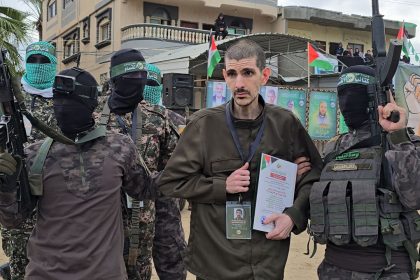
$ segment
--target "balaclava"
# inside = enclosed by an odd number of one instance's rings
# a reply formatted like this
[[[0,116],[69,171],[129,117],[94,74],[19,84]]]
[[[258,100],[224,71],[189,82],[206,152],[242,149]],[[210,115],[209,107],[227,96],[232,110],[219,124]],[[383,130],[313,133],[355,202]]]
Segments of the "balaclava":
[[[344,118],[344,120],[349,129],[357,129],[369,119],[368,108],[369,104],[368,85],[375,83],[375,71],[370,67],[362,65],[358,65],[349,67],[343,70],[340,76],[337,89],[340,109]]]
[[[54,79],[56,72],[57,63],[57,59],[55,55],[55,47],[47,42],[42,41],[31,44],[27,47],[25,60],[26,64],[26,71],[22,79],[28,84],[32,87],[41,90],[47,89],[52,87]],[[30,57],[33,55],[42,55],[49,59],[49,63],[32,63]]]
[[[149,103],[153,105],[156,105],[161,104],[163,86],[161,82],[162,79],[160,69],[156,66],[152,64],[146,64],[148,72],[147,79],[147,85],[145,86],[144,93],[144,99]]]
[[[146,63],[140,51],[133,49],[123,49],[118,51],[111,57],[110,74],[112,88],[110,97],[108,100],[108,104],[111,112],[118,114],[125,114],[134,110],[139,102],[144,99],[143,92],[146,82],[147,77],[145,74],[144,78],[129,78],[124,75],[135,72],[146,72],[147,70]]]
[[[53,101],[54,112],[58,125],[63,133],[69,138],[74,139],[77,134],[88,130],[94,126],[94,120],[92,115],[98,104],[97,97],[97,88],[95,93],[95,89],[98,85],[94,77],[90,73],[79,68],[72,67],[74,68],[64,70],[59,73],[59,75],[74,77],[76,81],[77,86],[74,92],[71,92],[67,94],[59,91],[55,83],[53,91],[54,92]],[[90,95],[87,94],[88,91],[92,91]]]

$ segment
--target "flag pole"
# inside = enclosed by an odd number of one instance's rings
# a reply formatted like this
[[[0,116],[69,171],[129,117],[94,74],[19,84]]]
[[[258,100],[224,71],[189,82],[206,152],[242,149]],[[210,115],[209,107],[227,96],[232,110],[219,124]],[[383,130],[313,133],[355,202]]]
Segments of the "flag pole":
[[[309,91],[310,87],[310,73],[309,58],[310,60],[309,55],[309,44],[310,44],[308,41],[307,48],[307,63],[308,79],[308,84],[307,86]]]
[[[208,74],[208,70],[210,61],[210,50],[212,42],[212,29],[210,29],[209,41],[208,56],[207,62],[206,73],[206,86],[207,86],[209,78]]]

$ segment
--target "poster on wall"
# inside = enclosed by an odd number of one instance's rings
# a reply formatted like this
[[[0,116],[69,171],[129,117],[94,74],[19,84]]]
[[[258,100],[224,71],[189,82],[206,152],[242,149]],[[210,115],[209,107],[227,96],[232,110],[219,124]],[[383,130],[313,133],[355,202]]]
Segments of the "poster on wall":
[[[328,140],[336,135],[337,109],[337,97],[336,93],[332,92],[328,92],[312,91],[310,94],[309,111],[309,115],[308,132],[312,139],[317,140]]]
[[[293,112],[298,118],[301,122],[304,127],[306,126],[306,93],[304,90],[288,89],[279,89],[278,98],[278,105]]]
[[[395,82],[394,82],[396,98],[397,105],[404,107],[408,113],[408,122],[407,126],[410,127],[415,128],[416,131],[420,132],[420,67],[404,63],[400,63],[394,76]]]
[[[261,94],[267,104],[268,104],[278,105],[278,87],[268,86],[262,86],[260,90],[260,94]]]
[[[229,101],[231,94],[229,90],[228,90],[225,82],[223,81],[209,81],[207,82],[207,86],[206,107],[208,108],[215,107],[223,104]]]

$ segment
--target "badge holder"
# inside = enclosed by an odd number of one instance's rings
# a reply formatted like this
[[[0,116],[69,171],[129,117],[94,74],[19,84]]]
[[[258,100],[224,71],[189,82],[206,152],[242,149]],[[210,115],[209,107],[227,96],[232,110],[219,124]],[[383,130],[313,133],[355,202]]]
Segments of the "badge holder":
[[[226,201],[226,239],[251,239],[251,202],[248,201],[242,202],[240,198],[239,201]]]

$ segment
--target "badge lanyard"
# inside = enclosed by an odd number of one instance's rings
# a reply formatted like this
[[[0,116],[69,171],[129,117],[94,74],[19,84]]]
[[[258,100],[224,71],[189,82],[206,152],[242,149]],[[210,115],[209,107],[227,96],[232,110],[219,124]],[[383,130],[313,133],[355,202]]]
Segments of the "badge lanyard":
[[[227,124],[233,139],[234,143],[239,154],[243,162],[250,162],[254,155],[258,147],[261,142],[265,125],[265,116],[264,116],[260,127],[257,133],[257,135],[253,142],[250,144],[247,159],[245,160],[244,154],[235,128],[233,124],[232,117],[233,119],[230,109],[229,104],[230,106],[230,102],[229,101],[226,105],[226,118]],[[239,202],[241,202],[242,198],[241,194],[239,194]]]

